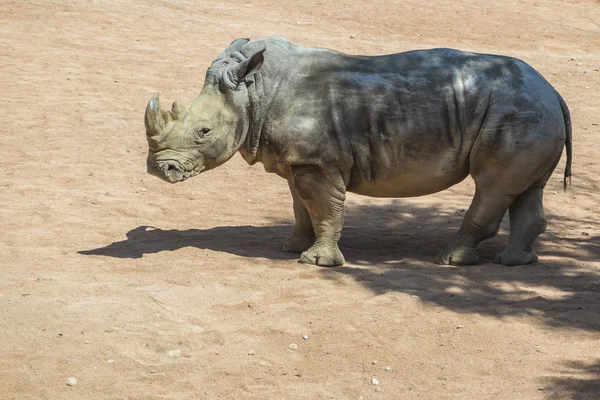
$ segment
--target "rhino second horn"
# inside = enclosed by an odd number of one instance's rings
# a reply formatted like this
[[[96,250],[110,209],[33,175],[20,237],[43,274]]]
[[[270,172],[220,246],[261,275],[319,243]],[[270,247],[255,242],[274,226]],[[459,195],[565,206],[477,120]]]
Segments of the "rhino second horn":
[[[157,92],[150,100],[147,106],[145,116],[145,124],[148,136],[152,136],[159,135],[162,131],[165,125],[165,121],[163,112],[160,106],[160,98]]]
[[[186,109],[185,106],[181,105],[179,102],[175,101],[172,106],[172,113],[175,119],[176,118],[184,117]]]

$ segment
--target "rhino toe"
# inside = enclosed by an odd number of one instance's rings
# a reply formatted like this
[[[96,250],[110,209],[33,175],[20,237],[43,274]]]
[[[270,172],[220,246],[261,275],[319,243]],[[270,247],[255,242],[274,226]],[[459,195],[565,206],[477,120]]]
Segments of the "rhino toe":
[[[453,247],[444,249],[437,257],[437,263],[444,265],[473,265],[478,263],[479,257],[475,249],[471,247]]]
[[[314,246],[309,249],[301,254],[300,262],[319,266],[330,267],[339,266],[343,265],[345,261],[344,257],[341,252],[338,248],[330,248],[318,247]]]
[[[509,266],[524,265],[534,263],[538,261],[538,257],[536,253],[531,249],[522,250],[518,250],[506,248],[495,257],[495,263],[504,265],[505,266]]]

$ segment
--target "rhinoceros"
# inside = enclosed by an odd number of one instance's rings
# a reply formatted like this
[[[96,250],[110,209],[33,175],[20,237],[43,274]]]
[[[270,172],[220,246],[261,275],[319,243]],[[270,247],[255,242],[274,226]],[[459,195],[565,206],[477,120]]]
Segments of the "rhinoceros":
[[[145,111],[145,124],[149,151],[147,161],[148,172],[174,184],[221,165],[238,152],[251,165],[261,161],[265,169],[287,180],[292,195],[295,224],[290,237],[283,242],[283,251],[302,253],[299,261],[320,266],[339,266],[345,262],[337,244],[342,231],[346,191],[374,197],[410,197],[430,194],[451,187],[471,175],[476,185],[474,197],[457,234],[438,255],[437,263],[455,265],[476,264],[479,259],[475,246],[496,234],[505,213],[509,210],[510,232],[506,248],[497,255],[494,262],[508,266],[532,263],[539,260],[531,245],[547,226],[542,202],[543,190],[566,147],[565,191],[571,175],[572,134],[569,110],[561,96],[537,71],[521,60],[503,56],[472,53],[443,48],[411,51],[381,56],[353,56],[323,48],[306,48],[279,37],[234,40],[208,68],[200,94],[188,104],[174,102],[170,111],[162,111],[158,93],[151,98]]]

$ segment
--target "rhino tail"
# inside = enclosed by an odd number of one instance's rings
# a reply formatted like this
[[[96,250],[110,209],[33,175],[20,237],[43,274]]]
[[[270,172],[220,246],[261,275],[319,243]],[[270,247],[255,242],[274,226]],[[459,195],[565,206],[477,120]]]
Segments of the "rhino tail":
[[[566,161],[566,165],[564,175],[564,190],[566,193],[567,185],[571,186],[571,176],[572,154],[572,127],[570,113],[567,104],[557,91],[557,95],[563,115],[566,133],[566,138],[565,142],[566,154],[567,158]]]

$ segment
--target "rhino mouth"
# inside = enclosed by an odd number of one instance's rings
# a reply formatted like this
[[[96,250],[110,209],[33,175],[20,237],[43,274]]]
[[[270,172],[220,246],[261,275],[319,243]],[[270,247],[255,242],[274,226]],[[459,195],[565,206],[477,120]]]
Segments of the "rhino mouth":
[[[185,170],[182,165],[179,161],[168,159],[170,160],[163,160],[151,162],[152,161],[148,160],[148,171],[150,174],[160,178],[168,182],[173,183],[179,182],[185,180],[188,174],[186,174]]]
[[[158,163],[162,173],[165,179],[169,182],[173,183],[181,181],[185,179],[186,175],[184,169],[180,163],[174,160],[166,160],[164,161],[159,161]]]

